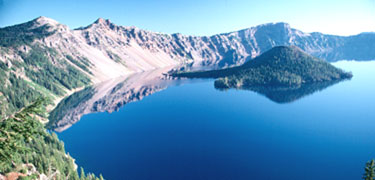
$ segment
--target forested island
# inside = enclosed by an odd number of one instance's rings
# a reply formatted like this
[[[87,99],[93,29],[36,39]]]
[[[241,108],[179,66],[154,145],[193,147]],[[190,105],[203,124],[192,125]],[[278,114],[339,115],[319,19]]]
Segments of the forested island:
[[[170,75],[177,77],[198,78],[218,78],[215,82],[215,87],[220,89],[235,88],[266,87],[293,87],[300,86],[304,84],[327,82],[348,79],[352,78],[352,74],[335,67],[326,61],[316,58],[304,52],[296,46],[278,46],[247,62],[243,65],[224,69],[207,71],[185,72],[174,73]]]

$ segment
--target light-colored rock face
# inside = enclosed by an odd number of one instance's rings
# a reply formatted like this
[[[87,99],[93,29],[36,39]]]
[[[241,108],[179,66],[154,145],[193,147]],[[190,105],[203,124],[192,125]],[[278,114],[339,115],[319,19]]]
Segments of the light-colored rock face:
[[[208,37],[200,37],[184,36],[180,34],[176,34],[170,35],[150,32],[133,27],[116,26],[108,20],[99,19],[92,24],[86,27],[73,30],[64,25],[60,24],[53,20],[45,17],[41,17],[35,20],[36,28],[45,25],[50,26],[49,31],[54,33],[37,41],[36,45],[52,48],[58,52],[57,58],[64,58],[68,55],[75,59],[80,59],[84,58],[89,60],[90,65],[89,69],[91,74],[68,60],[70,64],[81,70],[95,83],[136,72],[141,72],[173,65],[182,64],[189,64],[194,67],[205,66],[224,66],[240,64],[243,63],[248,55],[246,51],[236,39],[232,40],[224,36]],[[232,62],[220,64],[220,61],[226,58],[233,59]],[[233,51],[235,49],[239,55],[238,57]]]
[[[53,27],[55,27],[61,25],[60,23],[55,20],[52,19],[47,17],[41,16],[39,17],[33,21],[37,24],[35,25],[38,26],[48,24]]]
[[[370,42],[375,39],[375,34],[371,33],[347,37],[334,36],[317,33],[305,33],[292,28],[287,23],[270,23],[234,32],[210,36],[186,36],[179,34],[164,34],[147,31],[133,27],[118,26],[105,19],[100,18],[89,26],[72,30],[54,20],[44,17],[40,17],[32,21],[35,27],[50,26],[49,31],[53,33],[38,40],[34,45],[44,47],[54,48],[57,53],[56,58],[66,58],[67,54],[77,60],[86,59],[90,62],[90,73],[68,61],[70,63],[88,75],[94,83],[136,72],[140,72],[172,65],[185,64],[194,67],[211,66],[219,68],[242,64],[246,61],[255,57],[275,46],[284,45],[295,45],[310,54],[330,61],[342,59],[375,59],[375,44]],[[1,55],[0,60],[4,60],[6,55]],[[25,50],[32,48],[25,46]],[[360,50],[353,51],[353,47]]]

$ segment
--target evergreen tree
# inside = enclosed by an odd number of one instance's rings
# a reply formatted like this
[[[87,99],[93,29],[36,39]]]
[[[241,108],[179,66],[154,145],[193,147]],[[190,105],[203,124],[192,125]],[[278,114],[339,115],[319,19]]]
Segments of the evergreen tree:
[[[81,170],[80,175],[80,179],[84,180],[85,179],[86,179],[85,173],[83,168],[81,166],[80,172]]]
[[[365,172],[363,176],[363,179],[366,180],[375,180],[375,163],[374,159],[366,163]]]
[[[62,142],[58,139],[56,134],[50,134],[37,119],[41,117],[46,117],[45,111],[46,101],[43,99],[39,99],[30,105],[24,108],[19,112],[6,119],[0,119],[0,174],[4,175],[10,172],[19,172],[24,173],[29,170],[19,168],[26,164],[30,164],[36,168],[36,172],[22,179],[35,179],[38,175],[43,174],[57,180],[80,180],[93,180],[100,179],[93,174],[85,174],[82,168],[81,173],[81,179],[79,177],[73,161],[70,157],[66,155]]]

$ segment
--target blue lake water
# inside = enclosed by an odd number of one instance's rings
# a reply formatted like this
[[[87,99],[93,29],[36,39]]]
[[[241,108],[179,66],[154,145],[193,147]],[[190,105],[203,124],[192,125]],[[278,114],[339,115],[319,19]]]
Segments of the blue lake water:
[[[111,113],[104,112],[84,115],[79,122],[57,135],[64,141],[67,150],[79,166],[83,166],[86,172],[101,173],[107,179],[141,179],[182,180],[189,179],[240,180],[244,179],[265,180],[273,179],[292,180],[330,180],[334,179],[347,180],[361,179],[365,162],[375,157],[375,62],[351,62],[341,61],[334,65],[353,72],[354,76],[352,80],[339,83],[289,103],[277,103],[260,94],[251,91],[241,90],[220,91],[215,89],[212,80],[206,80],[172,86],[148,96],[139,101],[130,103]]]

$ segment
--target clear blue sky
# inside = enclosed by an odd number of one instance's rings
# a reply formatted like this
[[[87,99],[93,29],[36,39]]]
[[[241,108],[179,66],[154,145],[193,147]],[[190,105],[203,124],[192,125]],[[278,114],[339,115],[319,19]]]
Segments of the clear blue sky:
[[[71,28],[75,28],[88,25],[100,17],[110,20],[116,24],[127,26],[134,26],[153,31],[169,33],[179,32],[184,34],[193,35],[208,35],[233,31],[271,22],[287,22],[293,27],[306,32],[311,32],[316,31],[330,34],[345,35],[357,34],[361,32],[375,31],[375,0],[254,0],[141,0],[27,0],[0,0],[0,27],[11,25],[27,21],[35,18],[39,16],[44,16],[49,17],[69,26]]]

